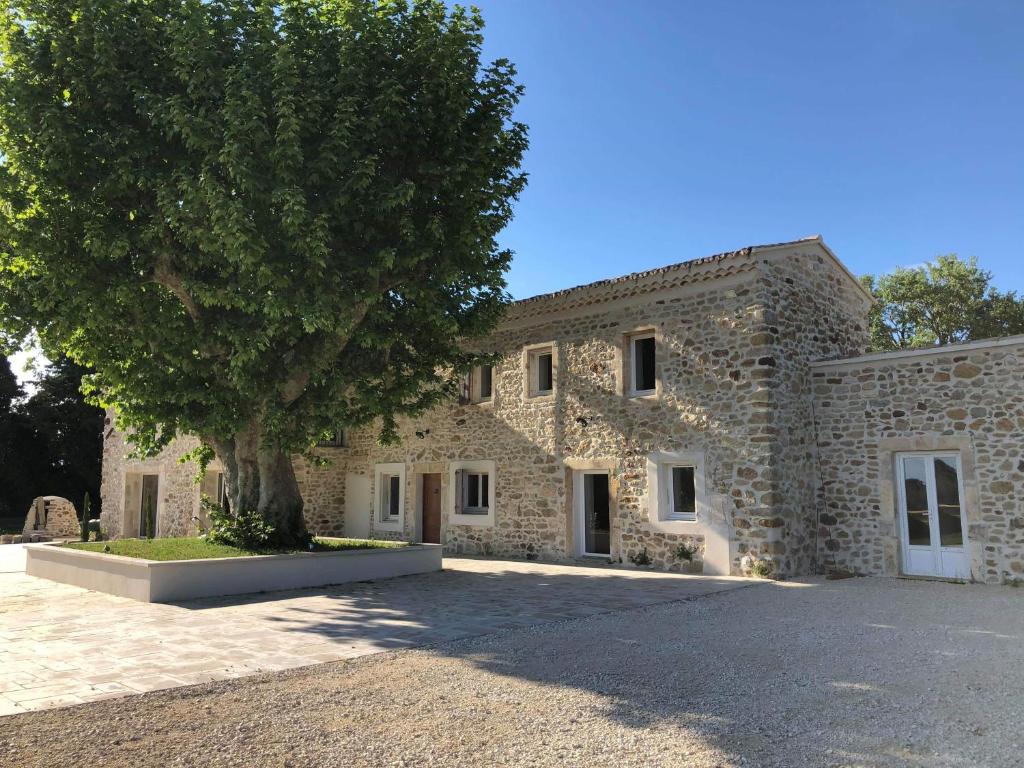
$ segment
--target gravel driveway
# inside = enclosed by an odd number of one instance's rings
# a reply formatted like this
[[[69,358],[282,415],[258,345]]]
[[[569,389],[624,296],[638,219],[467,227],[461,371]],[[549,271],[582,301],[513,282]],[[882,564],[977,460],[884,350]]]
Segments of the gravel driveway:
[[[1024,589],[861,578],[842,582],[763,584],[661,605],[637,608],[314,667],[0,719],[0,761],[16,766],[506,766],[1017,766],[1024,740]]]

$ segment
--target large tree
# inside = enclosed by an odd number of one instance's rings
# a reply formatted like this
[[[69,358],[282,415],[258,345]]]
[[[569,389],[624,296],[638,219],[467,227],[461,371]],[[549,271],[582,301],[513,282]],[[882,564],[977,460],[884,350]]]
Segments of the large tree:
[[[936,257],[935,261],[913,268],[899,268],[878,278],[868,274],[860,279],[876,300],[870,319],[871,347],[875,352],[961,342],[991,337],[1024,333],[1024,301],[1012,291],[1002,292],[991,285],[992,273],[980,268],[975,258],[966,259],[950,254]]]
[[[13,344],[35,330],[48,354],[63,352],[95,371],[90,382],[143,452],[155,452],[179,433],[197,434],[223,461],[231,510],[260,512],[276,529],[282,546],[306,536],[291,456],[338,427],[379,421],[382,439],[393,439],[398,416],[419,414],[453,393],[456,374],[470,364],[467,341],[492,329],[507,301],[504,278],[511,256],[495,243],[526,180],[520,166],[527,130],[512,118],[521,90],[509,61],[481,62],[482,21],[477,12],[422,0],[8,0],[0,41],[0,132],[3,253],[0,257],[0,324]]]

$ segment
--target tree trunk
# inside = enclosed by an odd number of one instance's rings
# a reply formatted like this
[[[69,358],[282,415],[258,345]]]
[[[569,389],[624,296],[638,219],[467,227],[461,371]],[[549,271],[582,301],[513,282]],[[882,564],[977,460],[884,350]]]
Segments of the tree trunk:
[[[261,444],[259,424],[253,423],[229,440],[209,439],[224,467],[225,485],[230,511],[235,514],[241,511],[256,510],[275,531],[275,544],[282,546],[304,545],[308,538],[303,513],[303,502],[290,456],[277,446]]]

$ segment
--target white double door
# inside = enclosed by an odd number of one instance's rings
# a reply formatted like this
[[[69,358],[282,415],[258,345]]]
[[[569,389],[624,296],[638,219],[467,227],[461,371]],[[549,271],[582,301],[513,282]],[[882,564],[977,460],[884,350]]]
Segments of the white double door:
[[[963,579],[970,578],[970,566],[963,506],[963,478],[958,454],[944,453],[908,453],[897,455],[897,476],[900,532],[902,543],[903,570],[905,574]]]

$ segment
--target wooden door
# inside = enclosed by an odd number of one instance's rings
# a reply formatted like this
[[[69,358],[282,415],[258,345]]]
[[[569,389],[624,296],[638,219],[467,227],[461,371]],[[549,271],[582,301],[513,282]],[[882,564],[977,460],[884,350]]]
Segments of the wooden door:
[[[422,479],[422,541],[426,543],[441,544],[441,474],[423,474]]]

